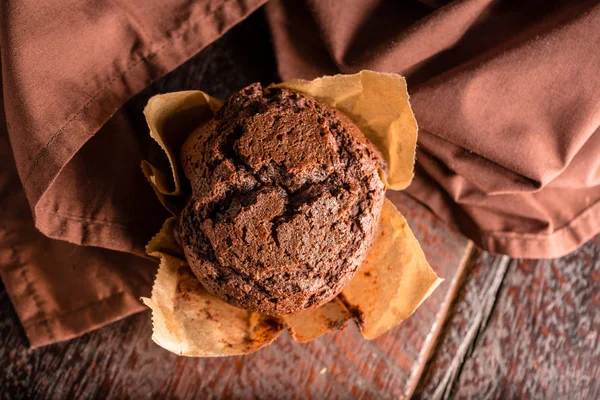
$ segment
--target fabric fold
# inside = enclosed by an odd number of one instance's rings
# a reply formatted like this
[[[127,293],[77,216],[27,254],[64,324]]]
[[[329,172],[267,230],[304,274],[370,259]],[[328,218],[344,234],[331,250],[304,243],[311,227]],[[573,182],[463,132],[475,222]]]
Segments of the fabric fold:
[[[595,205],[600,198],[598,156],[597,132],[600,126],[600,80],[597,73],[600,67],[600,53],[594,51],[600,38],[600,6],[595,2],[557,2],[550,6],[541,3],[511,4],[480,0],[450,2],[437,6],[416,1],[401,5],[385,0],[350,2],[341,10],[326,1],[270,1],[266,7],[282,79],[298,78],[311,79],[334,69],[346,73],[362,68],[405,74],[420,130],[416,178],[406,192],[426,205],[446,222],[458,228],[486,250],[524,258],[557,257],[572,251],[600,230],[600,212]],[[295,41],[301,32],[307,42],[321,43],[308,49]],[[314,31],[301,27],[316,24]]]
[[[77,336],[143,309],[139,297],[149,295],[156,262],[145,257],[144,246],[166,216],[141,173],[140,161],[148,156],[147,150],[120,107],[131,97],[214,41],[261,5],[266,0],[219,0],[192,2],[181,0],[171,0],[158,4],[144,1],[54,2],[2,2],[0,12],[1,57],[3,112],[0,151],[0,274],[26,332],[31,346],[36,347]]]
[[[2,33],[2,76],[4,83],[5,110],[9,136],[18,171],[38,228],[46,235],[81,244],[95,244],[92,235],[70,235],[70,231],[57,229],[40,222],[47,220],[48,207],[53,207],[66,185],[78,180],[72,175],[81,174],[81,165],[76,162],[68,178],[60,180],[60,173],[92,136],[105,124],[127,100],[150,83],[181,64],[216,39],[262,4],[266,0],[218,0],[199,2],[172,0],[157,5],[143,1],[82,3],[56,2],[29,3],[24,1],[4,3],[2,11],[5,21]],[[61,207],[70,210],[82,208],[81,199],[67,200],[63,197],[60,201]],[[75,214],[88,215],[87,209]],[[121,207],[117,201],[113,207]]]

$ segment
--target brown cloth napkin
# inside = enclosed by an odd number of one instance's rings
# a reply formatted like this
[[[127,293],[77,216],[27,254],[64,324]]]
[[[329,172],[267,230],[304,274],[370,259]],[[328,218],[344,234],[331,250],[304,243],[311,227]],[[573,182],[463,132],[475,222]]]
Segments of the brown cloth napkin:
[[[0,2],[1,65],[3,102],[0,135],[0,274],[32,347],[68,339],[143,309],[140,296],[148,296],[157,265],[145,256],[144,247],[167,217],[141,172],[140,163],[146,156],[139,136],[148,137],[148,132],[134,132],[124,113],[117,110],[131,97],[150,83],[181,64],[260,6],[265,0],[218,0],[208,1],[164,0],[157,2],[143,0],[55,1],[47,0],[35,1],[16,0]]]
[[[446,222],[457,226],[480,246],[490,251],[526,258],[558,257],[574,250],[600,230],[600,5],[598,1],[510,1],[470,0],[450,2],[437,1],[349,0],[342,3],[314,0],[301,1],[274,1],[266,5],[282,79],[309,78],[337,72],[351,73],[364,69],[400,73],[407,77],[412,106],[419,124],[416,178],[407,191],[430,208]]]
[[[285,79],[370,69],[406,75],[420,128],[417,176],[408,191],[446,221],[458,227],[483,248],[517,257],[552,257],[568,253],[600,230],[599,124],[600,120],[600,5],[596,2],[496,2],[488,0],[436,1],[351,0],[347,2],[271,0],[265,8],[272,32],[280,75]],[[261,0],[164,0],[160,2],[102,0],[95,2],[13,0],[0,3],[1,68],[4,117],[0,137],[0,273],[33,347],[72,337],[142,309],[137,297],[146,295],[156,266],[143,256],[143,245],[157,230],[165,216],[139,171],[139,161],[145,156],[139,135],[119,108],[146,85],[183,63],[265,2]]]

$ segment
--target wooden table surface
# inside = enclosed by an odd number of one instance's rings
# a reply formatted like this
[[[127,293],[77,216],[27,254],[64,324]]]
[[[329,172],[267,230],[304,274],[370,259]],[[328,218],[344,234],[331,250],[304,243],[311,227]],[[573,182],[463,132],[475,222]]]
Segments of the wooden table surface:
[[[479,251],[466,239],[440,222],[430,211],[401,193],[388,195],[408,220],[435,271],[446,280],[408,321],[374,341],[363,340],[354,325],[342,332],[331,333],[305,345],[295,344],[286,332],[272,345],[251,355],[218,359],[194,359],[178,357],[158,347],[150,339],[152,327],[149,312],[140,313],[68,342],[31,350],[4,288],[0,282],[0,397],[5,398],[123,398],[157,397],[162,398],[408,398],[589,398],[600,399],[600,235],[574,253],[557,260],[516,260]],[[126,109],[132,121],[144,132],[141,110],[150,96],[157,93],[198,87],[220,99],[255,80],[265,83],[278,80],[269,37],[260,11],[175,71],[149,87],[129,102]],[[250,41],[258,45],[250,50],[245,44]]]

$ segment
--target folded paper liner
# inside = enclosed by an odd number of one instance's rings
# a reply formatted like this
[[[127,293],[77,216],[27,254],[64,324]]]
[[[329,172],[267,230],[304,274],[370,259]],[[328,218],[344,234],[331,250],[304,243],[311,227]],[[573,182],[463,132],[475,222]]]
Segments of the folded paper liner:
[[[186,262],[177,234],[177,215],[186,197],[179,164],[179,151],[186,138],[201,125],[212,117],[221,105],[219,101],[200,91],[186,91],[153,96],[144,111],[151,135],[166,153],[171,169],[171,177],[145,160],[142,164],[143,171],[161,202],[175,217],[168,218],[161,230],[147,245],[147,253],[159,259],[160,263],[150,298],[141,299],[152,310],[153,326],[153,340],[162,347],[179,355],[201,357],[212,357],[248,354],[270,344],[287,328],[296,342],[308,342],[332,330],[343,329],[352,318],[366,339],[374,339],[409,317],[442,281],[429,266],[421,248],[405,220],[387,198],[381,212],[379,232],[366,260],[340,295],[325,305],[290,315],[269,316],[231,306],[207,292],[193,274]],[[412,180],[417,136],[417,125],[409,104],[405,80],[400,75],[363,71],[353,75],[326,76],[312,81],[295,80],[269,86],[288,88],[314,97],[344,112],[382,152],[388,167],[382,178],[390,189],[399,190],[408,186]]]

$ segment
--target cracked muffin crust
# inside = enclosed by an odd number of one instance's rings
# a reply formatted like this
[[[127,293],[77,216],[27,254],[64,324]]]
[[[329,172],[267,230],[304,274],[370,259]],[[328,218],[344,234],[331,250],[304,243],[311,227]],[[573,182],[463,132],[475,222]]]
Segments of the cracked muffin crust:
[[[186,257],[192,270],[209,292],[235,306],[271,315],[291,313],[323,304],[335,297],[350,280],[370,249],[376,231],[385,191],[377,170],[383,166],[381,156],[354,124],[342,113],[307,96],[286,89],[272,88],[264,91],[260,84],[253,84],[232,95],[223,105],[212,120],[192,134],[182,148],[181,159],[184,172],[192,185],[192,196],[179,218],[179,232]]]

